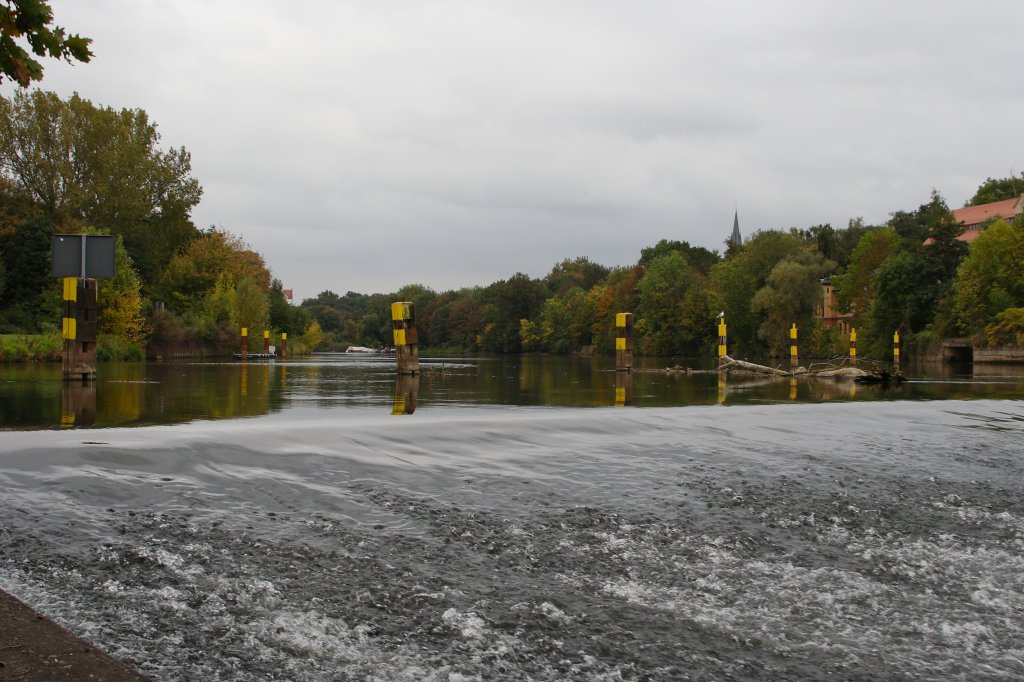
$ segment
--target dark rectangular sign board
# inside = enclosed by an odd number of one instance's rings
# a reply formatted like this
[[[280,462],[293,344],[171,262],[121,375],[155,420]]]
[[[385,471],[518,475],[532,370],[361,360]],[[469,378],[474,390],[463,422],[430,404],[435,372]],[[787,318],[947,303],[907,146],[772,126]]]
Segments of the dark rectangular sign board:
[[[68,235],[55,234],[52,238],[52,276],[59,277],[113,278],[115,272],[115,237],[110,235]],[[85,251],[83,262],[83,246]]]

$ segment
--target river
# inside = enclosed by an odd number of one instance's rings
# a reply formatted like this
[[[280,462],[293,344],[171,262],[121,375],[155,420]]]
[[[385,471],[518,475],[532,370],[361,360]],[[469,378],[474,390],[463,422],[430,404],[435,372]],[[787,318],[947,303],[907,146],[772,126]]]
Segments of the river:
[[[600,362],[581,359],[425,360],[423,376],[411,384],[397,381],[386,360],[325,356],[279,364],[178,364],[108,367],[94,388],[68,398],[46,370],[7,369],[0,387],[0,586],[156,680],[208,680],[999,680],[1024,678],[1024,407],[1021,377],[1011,372],[936,373],[891,389],[812,381],[728,381],[723,387],[713,375],[637,373],[628,387]]]

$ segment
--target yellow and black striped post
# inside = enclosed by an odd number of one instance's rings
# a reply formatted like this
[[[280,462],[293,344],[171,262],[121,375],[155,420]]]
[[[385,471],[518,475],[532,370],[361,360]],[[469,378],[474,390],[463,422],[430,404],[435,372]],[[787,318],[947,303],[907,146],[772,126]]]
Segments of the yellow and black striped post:
[[[283,360],[287,358],[287,332],[282,332],[280,336],[281,349],[280,356]]]
[[[415,319],[414,304],[410,302],[395,302],[391,306],[393,329],[393,338],[396,351],[396,366],[398,374],[419,374],[418,342]]]
[[[900,371],[900,336],[898,330],[894,332],[893,341],[893,368],[894,372],[899,373]]]
[[[851,329],[849,343],[849,355],[851,367],[856,367],[857,361],[857,337],[855,328]]]
[[[241,358],[243,361],[247,360],[248,331],[248,327],[241,327]]]
[[[718,330],[718,360],[719,366],[726,364],[727,350],[727,329],[724,315],[719,317]]]
[[[97,279],[63,278],[63,303],[62,326],[63,348],[63,376],[65,380],[78,379],[84,381],[95,380],[97,359],[96,352],[97,328]]]
[[[269,356],[270,352],[270,334],[269,330],[263,330],[263,356]]]
[[[616,313],[616,371],[630,372],[633,366],[633,341],[632,337],[633,321],[633,317],[632,313]]]
[[[791,371],[795,371],[799,367],[798,350],[798,332],[795,323],[793,323],[790,332],[790,338],[791,342],[790,349],[790,361]]]

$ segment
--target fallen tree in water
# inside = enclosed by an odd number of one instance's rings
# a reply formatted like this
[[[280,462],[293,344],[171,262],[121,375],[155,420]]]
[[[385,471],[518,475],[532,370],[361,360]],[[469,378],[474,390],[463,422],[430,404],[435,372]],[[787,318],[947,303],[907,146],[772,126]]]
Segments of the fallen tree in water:
[[[679,366],[670,367],[663,370],[646,370],[669,373],[706,374],[723,372],[729,374],[780,377],[791,377],[798,376],[812,378],[830,378],[838,380],[851,380],[863,383],[887,383],[900,382],[905,380],[901,373],[882,368],[876,368],[870,371],[862,368],[826,363],[817,363],[809,368],[799,367],[794,370],[787,370],[734,359],[728,356],[723,356],[719,367],[709,370],[697,370]]]

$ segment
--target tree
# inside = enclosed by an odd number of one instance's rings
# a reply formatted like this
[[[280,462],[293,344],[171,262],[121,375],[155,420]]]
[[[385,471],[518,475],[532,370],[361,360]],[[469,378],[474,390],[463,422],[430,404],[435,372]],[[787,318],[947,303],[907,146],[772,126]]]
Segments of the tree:
[[[1024,306],[1024,221],[1018,219],[1011,223],[1004,220],[996,220],[971,243],[968,255],[960,265],[952,289],[954,322],[957,333],[980,336],[986,325],[990,324],[1005,309]]]
[[[115,241],[115,276],[111,279],[102,279],[98,281],[98,332],[102,334],[111,334],[128,343],[142,344],[146,335],[146,326],[142,308],[141,283],[123,243],[123,238],[117,237]],[[101,234],[96,230],[86,230],[86,234]]]
[[[93,55],[89,48],[92,40],[76,34],[69,34],[61,26],[52,26],[53,12],[46,0],[0,0],[0,83],[6,78],[16,81],[22,87],[28,87],[31,82],[40,80],[43,75],[43,67],[33,56],[63,59],[70,63],[76,61],[87,63]],[[18,44],[17,39],[27,44],[28,50]]]
[[[683,352],[680,336],[681,330],[681,305],[685,295],[694,282],[694,273],[683,254],[677,250],[672,250],[651,260],[646,268],[644,275],[637,285],[639,298],[636,311],[637,315],[635,328],[640,352],[651,355],[667,355]]]
[[[175,252],[199,235],[189,216],[203,192],[191,174],[190,155],[183,147],[164,151],[159,148],[160,136],[144,111],[98,107],[75,94],[65,101],[53,93],[38,90],[28,93],[17,91],[11,99],[0,97],[0,174],[32,200],[58,227],[70,233],[69,224],[88,224],[122,237],[147,289],[154,282]]]
[[[510,278],[494,283],[482,292],[486,306],[483,318],[483,330],[482,339],[483,349],[489,352],[506,353],[515,353],[521,351],[520,319],[534,319],[547,296],[547,288],[542,281],[533,279],[522,273],[517,273]]]
[[[164,272],[158,290],[171,307],[183,313],[194,314],[199,312],[207,295],[215,286],[220,278],[226,274],[233,287],[248,279],[265,294],[269,288],[271,277],[261,255],[254,251],[238,237],[222,230],[211,229],[172,258]]]
[[[862,329],[869,319],[870,306],[876,295],[875,274],[884,261],[900,249],[900,238],[892,228],[881,228],[864,233],[853,252],[846,272],[837,278],[838,302],[840,310],[854,313],[854,327]]]
[[[1000,179],[987,178],[978,188],[974,196],[965,205],[972,206],[995,202],[1019,197],[1024,191],[1024,181],[1019,177],[1011,177]]]
[[[4,307],[10,308],[7,321],[24,331],[36,331],[40,322],[50,316],[44,309],[43,294],[47,289],[55,286],[55,281],[50,275],[51,236],[53,232],[53,225],[47,217],[38,215],[22,222],[17,226],[3,249],[7,270],[5,291],[0,303]]]
[[[554,266],[544,281],[553,295],[560,295],[574,287],[578,287],[586,292],[609,274],[611,269],[593,262],[585,257],[579,257],[573,260],[566,259]]]
[[[756,294],[767,282],[772,269],[781,261],[802,251],[812,249],[797,233],[775,230],[756,232],[732,257],[728,257],[713,267],[711,273],[711,287],[714,294],[718,310],[725,312],[728,326],[730,347],[747,354],[756,354],[768,350],[757,332],[763,320],[752,310],[752,302]]]
[[[641,256],[638,264],[644,268],[655,259],[674,251],[681,252],[689,265],[705,275],[709,274],[711,267],[721,260],[717,252],[711,251],[703,247],[693,247],[688,242],[662,239],[653,247],[646,247],[641,250]]]
[[[770,272],[765,285],[756,293],[752,302],[752,310],[760,315],[762,321],[757,331],[758,337],[766,342],[771,355],[784,354],[789,345],[791,325],[796,324],[799,330],[804,330],[806,339],[811,337],[808,333],[818,324],[816,314],[817,305],[821,298],[820,278],[835,265],[832,261],[825,261],[817,252],[804,251],[779,262]]]

